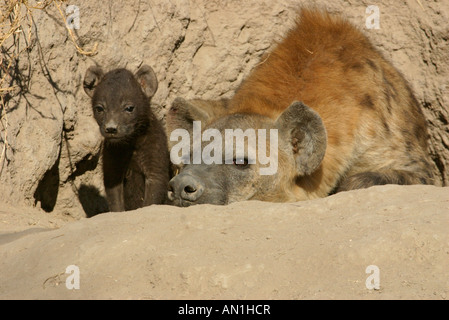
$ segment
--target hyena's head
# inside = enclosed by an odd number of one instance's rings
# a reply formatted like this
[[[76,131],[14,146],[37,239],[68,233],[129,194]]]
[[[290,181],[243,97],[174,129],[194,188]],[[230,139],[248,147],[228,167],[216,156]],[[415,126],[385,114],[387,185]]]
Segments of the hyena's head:
[[[294,188],[296,179],[300,176],[309,175],[319,167],[324,156],[327,143],[326,131],[319,115],[301,102],[295,102],[280,115],[276,120],[256,114],[230,114],[211,120],[206,112],[196,104],[177,98],[167,116],[167,125],[172,163],[178,166],[179,172],[169,183],[169,199],[177,206],[189,206],[195,204],[225,204],[246,200],[283,201],[293,200],[290,193]]]
[[[101,68],[96,66],[92,66],[86,71],[83,83],[85,92],[92,100],[93,113],[102,134],[106,140],[112,143],[127,142],[138,136],[144,132],[148,126],[151,112],[150,105],[150,101],[157,90],[158,82],[155,73],[151,67],[144,65],[139,69],[135,75],[125,69],[116,69],[104,74]]]

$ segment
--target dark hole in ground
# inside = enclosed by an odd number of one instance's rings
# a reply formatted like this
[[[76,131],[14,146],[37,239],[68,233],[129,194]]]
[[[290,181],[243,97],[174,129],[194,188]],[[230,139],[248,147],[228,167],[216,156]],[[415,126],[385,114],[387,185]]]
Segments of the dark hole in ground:
[[[105,197],[100,194],[99,190],[95,186],[87,185],[82,184],[78,190],[78,194],[79,200],[87,217],[89,218],[102,213],[109,211],[107,203]]]
[[[59,169],[59,157],[58,159],[51,169],[47,171],[38,186],[34,194],[35,204],[36,206],[40,202],[40,207],[47,212],[52,212],[54,209],[56,204],[59,191],[60,178]],[[83,184],[77,189],[79,200],[87,217],[91,217],[109,211],[105,197],[101,195],[97,187]],[[98,164],[99,155],[90,158],[88,157],[76,164],[76,169],[70,176],[68,179],[69,182],[74,180],[75,178],[84,174],[88,171],[95,170]]]
[[[35,201],[35,205],[40,201],[41,208],[47,212],[51,212],[54,208],[56,203],[57,198],[59,189],[59,180],[60,178],[58,166],[59,166],[59,157],[52,168],[45,173],[36,190],[34,194]]]

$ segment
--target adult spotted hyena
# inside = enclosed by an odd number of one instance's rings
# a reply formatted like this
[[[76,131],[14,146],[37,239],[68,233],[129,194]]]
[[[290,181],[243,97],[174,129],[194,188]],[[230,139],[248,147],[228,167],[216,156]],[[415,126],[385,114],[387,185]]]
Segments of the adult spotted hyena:
[[[202,203],[225,204],[237,201],[253,199],[282,202],[295,201],[324,197],[335,192],[386,184],[434,184],[433,165],[428,153],[426,121],[409,86],[399,72],[378,52],[364,35],[347,21],[318,10],[302,10],[298,16],[296,25],[274,49],[263,57],[261,62],[241,85],[232,99],[226,102],[213,102],[210,107],[219,110],[206,112],[205,102],[176,100],[167,117],[168,133],[177,128],[184,128],[191,131],[194,119],[202,121],[202,129],[215,128],[224,134],[225,129],[242,128],[256,128],[277,129],[279,134],[277,172],[272,175],[261,175],[257,172],[261,164],[236,163],[229,165],[186,164],[170,184],[169,197],[176,205],[185,206]]]

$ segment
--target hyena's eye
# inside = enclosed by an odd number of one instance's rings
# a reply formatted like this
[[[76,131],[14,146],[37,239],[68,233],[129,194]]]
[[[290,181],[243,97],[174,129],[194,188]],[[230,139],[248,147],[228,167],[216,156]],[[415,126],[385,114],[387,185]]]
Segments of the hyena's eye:
[[[136,106],[131,105],[127,105],[129,106],[126,106],[124,110],[126,111],[124,112],[131,113],[134,111],[135,107]]]
[[[94,109],[96,113],[100,113],[104,112],[104,107],[100,105],[98,105],[94,107]]]
[[[238,159],[234,158],[233,160],[233,164],[237,167],[242,169],[247,168],[249,164],[248,159],[244,158],[246,159]]]

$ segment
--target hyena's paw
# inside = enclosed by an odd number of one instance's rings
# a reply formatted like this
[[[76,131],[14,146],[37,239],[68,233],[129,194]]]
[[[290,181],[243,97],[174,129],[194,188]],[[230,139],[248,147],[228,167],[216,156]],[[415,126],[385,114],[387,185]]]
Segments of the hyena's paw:
[[[401,185],[424,184],[433,184],[433,180],[431,176],[425,175],[419,175],[413,172],[398,170],[390,170],[392,171],[380,172],[364,172],[353,175],[346,178],[341,181],[337,189],[337,192],[353,190],[366,188],[377,185],[396,184]]]

